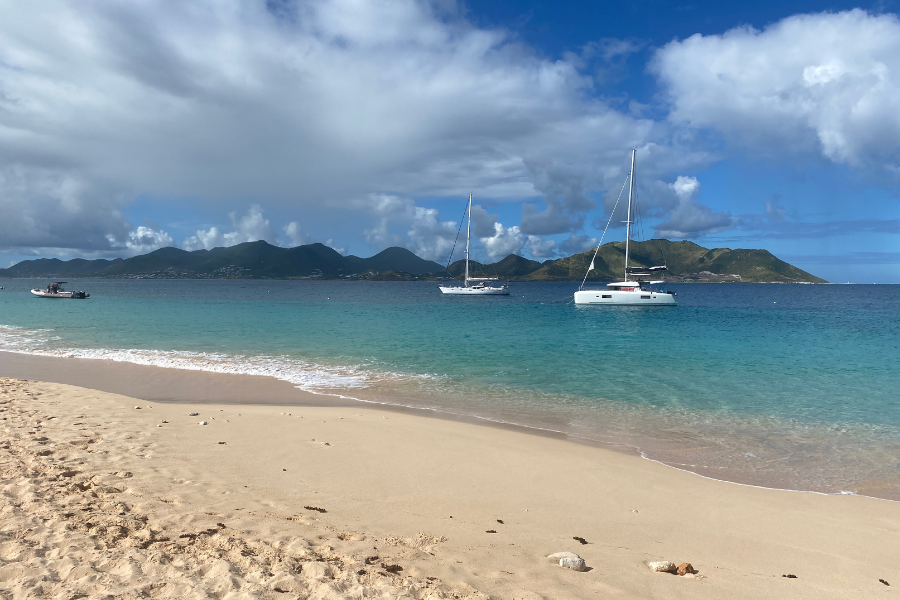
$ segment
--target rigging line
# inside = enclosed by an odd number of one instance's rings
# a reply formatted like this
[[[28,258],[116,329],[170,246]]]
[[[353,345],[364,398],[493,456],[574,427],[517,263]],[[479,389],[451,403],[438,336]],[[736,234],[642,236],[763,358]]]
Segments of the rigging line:
[[[639,203],[637,204],[638,210],[637,217],[640,230],[641,240],[646,242],[648,241],[644,234],[643,229],[643,220],[642,215],[640,211],[640,207]],[[658,248],[659,253],[663,260],[663,266],[667,266],[667,261],[664,248],[661,244]],[[647,252],[652,252],[652,248],[648,247]]]
[[[591,261],[592,265],[596,258],[606,233],[613,217],[618,204],[629,180],[632,174],[630,170],[623,185],[610,216]],[[585,275],[582,283],[579,289],[583,289],[588,275],[591,269],[589,267]]]
[[[639,234],[641,238],[641,241],[646,241],[646,238],[644,237],[642,212],[640,208],[639,199],[639,195],[636,191],[635,196],[636,211],[638,223]]]
[[[636,192],[636,198],[637,216],[639,231],[640,231],[641,241],[648,241],[643,231],[643,222],[642,211],[640,210],[639,197]],[[667,265],[667,261],[666,259],[664,250],[661,245],[658,250],[660,255],[663,259],[663,265]],[[646,251],[650,252],[653,250],[649,249]]]
[[[449,267],[451,263],[453,254],[454,254],[461,230],[462,223],[464,222],[468,209],[468,204],[465,209],[462,217],[459,224],[458,229],[454,243],[449,258],[448,256],[448,261],[445,271],[448,275],[452,275],[449,272]]]

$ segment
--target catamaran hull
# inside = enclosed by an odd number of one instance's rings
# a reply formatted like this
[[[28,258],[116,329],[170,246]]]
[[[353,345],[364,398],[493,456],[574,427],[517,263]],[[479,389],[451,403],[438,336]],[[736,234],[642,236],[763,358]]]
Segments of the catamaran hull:
[[[575,304],[588,305],[640,306],[673,306],[677,304],[674,295],[668,293],[640,291],[629,292],[614,290],[584,290],[575,292],[574,297]]]
[[[509,291],[508,288],[493,288],[487,287],[483,288],[449,287],[438,287],[443,294],[454,295],[470,295],[474,296],[487,295],[509,295]]]

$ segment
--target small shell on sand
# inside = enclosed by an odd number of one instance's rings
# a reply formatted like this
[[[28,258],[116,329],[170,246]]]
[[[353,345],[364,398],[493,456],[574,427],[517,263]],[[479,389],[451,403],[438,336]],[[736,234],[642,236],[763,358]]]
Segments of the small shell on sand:
[[[560,567],[568,568],[577,571],[582,572],[586,570],[586,566],[584,560],[580,558],[560,558],[559,563]]]
[[[558,552],[547,556],[547,558],[552,559],[574,559],[579,560],[582,558],[578,554],[571,552],[567,552]]]
[[[189,412],[189,416],[197,416],[200,414],[196,412],[191,412],[190,414]]]
[[[659,572],[673,573],[676,572],[677,567],[674,562],[668,561],[656,561],[652,562],[648,562],[648,566],[652,571]]]
[[[157,424],[157,427],[160,428],[163,426],[161,424]]]
[[[206,425],[209,423],[206,421],[200,421],[199,424],[202,425]]]
[[[134,409],[141,409],[141,407],[139,406],[134,406]]]

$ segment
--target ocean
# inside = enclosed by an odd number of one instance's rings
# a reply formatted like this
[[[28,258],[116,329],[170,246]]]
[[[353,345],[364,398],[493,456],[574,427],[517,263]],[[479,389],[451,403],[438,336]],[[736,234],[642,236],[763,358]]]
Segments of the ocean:
[[[509,297],[451,297],[440,294],[434,282],[194,280],[77,280],[65,287],[91,292],[89,300],[48,300],[32,297],[28,289],[46,285],[45,280],[0,280],[0,350],[31,354],[106,359],[176,368],[272,376],[313,392],[410,407],[565,434],[571,439],[640,453],[647,458],[710,477],[752,485],[829,493],[856,493],[900,500],[900,286],[765,284],[674,284],[678,307],[577,307],[571,302],[577,283],[512,283]]]

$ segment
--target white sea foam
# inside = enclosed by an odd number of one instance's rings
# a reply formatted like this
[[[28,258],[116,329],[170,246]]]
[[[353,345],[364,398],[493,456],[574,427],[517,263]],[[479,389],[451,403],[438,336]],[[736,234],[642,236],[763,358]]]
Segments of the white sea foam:
[[[378,373],[354,367],[323,365],[315,362],[288,356],[256,356],[170,350],[83,348],[59,347],[54,344],[59,338],[52,335],[52,330],[32,330],[11,326],[0,325],[0,350],[31,355],[116,361],[151,366],[218,373],[266,376],[286,381],[305,391],[324,392],[366,388],[380,380],[399,377],[397,373]]]
[[[45,347],[55,337],[51,335],[51,330],[43,329],[32,330],[14,326],[0,325],[0,350],[11,351],[28,351]]]

